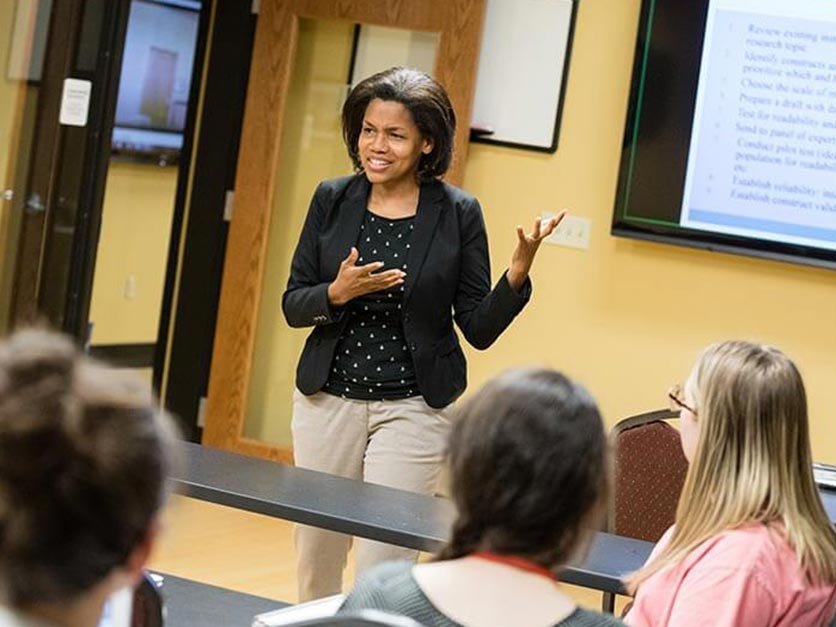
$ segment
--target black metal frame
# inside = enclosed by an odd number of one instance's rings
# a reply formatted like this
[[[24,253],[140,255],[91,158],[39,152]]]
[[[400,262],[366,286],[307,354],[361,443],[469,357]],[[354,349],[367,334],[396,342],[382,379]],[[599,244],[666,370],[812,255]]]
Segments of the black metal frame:
[[[106,183],[111,134],[115,111],[125,34],[130,10],[130,0],[87,0],[85,11],[98,1],[103,12],[100,42],[96,57],[96,67],[90,78],[95,86],[101,86],[101,90],[91,98],[89,120],[86,137],[84,181],[79,192],[77,217],[66,296],[64,330],[80,339],[85,339],[88,331],[88,322],[97,247],[101,226],[102,208]],[[84,37],[86,29],[82,26],[78,37]]]
[[[205,50],[211,37],[211,55],[205,77],[200,128],[195,128],[193,119],[187,124],[183,163],[190,163],[192,142],[197,138],[200,149],[193,161],[187,224],[185,218],[188,177],[181,176],[178,187],[154,363],[153,381],[156,388],[161,390],[168,351],[168,361],[164,405],[179,418],[186,438],[196,440],[201,435],[197,424],[200,399],[207,392],[228,226],[224,219],[226,192],[233,189],[250,63],[257,16],[251,12],[250,3],[239,0],[216,0],[210,34],[208,27],[199,44]],[[202,64],[196,62],[195,67],[202,71]]]
[[[659,243],[734,255],[833,270],[836,269],[836,252],[814,247],[747,238],[671,225],[640,223],[627,216],[627,202],[624,191],[630,184],[629,176],[630,147],[633,137],[641,122],[640,94],[642,81],[637,78],[641,71],[642,59],[650,52],[654,1],[642,0],[635,49],[635,54],[625,126],[625,132],[610,232],[613,236]],[[696,27],[690,22],[684,22],[690,30]],[[707,12],[708,0],[703,0],[704,4]],[[666,176],[675,176],[676,173],[667,172]]]

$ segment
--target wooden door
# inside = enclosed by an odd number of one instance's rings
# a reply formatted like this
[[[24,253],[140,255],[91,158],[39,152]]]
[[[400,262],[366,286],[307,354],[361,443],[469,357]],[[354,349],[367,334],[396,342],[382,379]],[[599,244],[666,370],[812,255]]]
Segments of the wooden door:
[[[25,72],[15,72],[20,96],[17,104],[20,114],[14,125],[16,136],[9,150],[14,156],[9,163],[17,170],[8,174],[11,205],[9,222],[17,223],[15,229],[4,234],[7,277],[2,287],[8,310],[4,326],[7,330],[18,324],[30,323],[39,318],[38,291],[40,286],[49,192],[54,176],[54,164],[58,141],[61,88],[72,49],[72,35],[78,27],[82,6],[79,0],[54,4],[40,0],[27,7],[22,1],[17,3],[15,28],[20,28],[23,22],[29,22],[32,32],[23,36],[24,41],[30,38],[44,39],[40,53],[27,52],[23,55],[29,58]],[[22,20],[20,16],[27,11],[31,14]],[[46,24],[40,28],[36,26],[40,21]]]
[[[40,0],[36,3],[18,0],[18,8],[37,5],[38,18],[45,12],[43,27],[37,32],[46,37],[41,69],[21,86],[27,100],[21,106],[33,105],[32,118],[25,120],[27,133],[31,133],[31,142],[18,145],[18,163],[27,167],[15,173],[14,216],[18,223],[14,236],[16,247],[10,282],[8,327],[44,320],[81,340],[86,338],[87,313],[104,183],[110,148],[110,136],[124,33],[131,0]],[[75,96],[86,101],[86,114],[61,121],[62,98],[68,79],[75,79],[88,87],[88,97]]]
[[[303,19],[334,20],[436,33],[438,37],[434,76],[447,88],[459,121],[456,138],[454,163],[446,178],[455,184],[461,181],[466,157],[470,115],[475,83],[484,12],[484,0],[261,0],[236,177],[234,211],[229,231],[211,369],[203,439],[204,444],[257,456],[288,461],[290,457],[288,450],[244,436],[244,424],[253,360],[255,334],[264,277],[267,236],[276,187],[276,172],[279,167],[279,150],[300,23]],[[284,286],[276,285],[279,295]]]

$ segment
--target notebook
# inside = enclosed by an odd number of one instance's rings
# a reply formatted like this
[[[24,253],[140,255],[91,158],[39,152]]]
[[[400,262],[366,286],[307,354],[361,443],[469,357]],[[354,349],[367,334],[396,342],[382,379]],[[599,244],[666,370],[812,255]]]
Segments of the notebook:
[[[252,627],[277,627],[295,623],[299,621],[330,616],[334,616],[346,597],[342,594],[332,596],[323,598],[265,613],[255,616]]]

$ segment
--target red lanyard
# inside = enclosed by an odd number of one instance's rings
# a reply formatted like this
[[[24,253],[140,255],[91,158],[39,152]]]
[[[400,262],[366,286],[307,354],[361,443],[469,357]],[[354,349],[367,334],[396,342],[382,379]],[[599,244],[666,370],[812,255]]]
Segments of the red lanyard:
[[[555,581],[555,574],[549,569],[528,559],[511,555],[504,555],[486,551],[478,551],[469,555],[472,557],[506,565],[527,572],[546,577],[551,581]]]

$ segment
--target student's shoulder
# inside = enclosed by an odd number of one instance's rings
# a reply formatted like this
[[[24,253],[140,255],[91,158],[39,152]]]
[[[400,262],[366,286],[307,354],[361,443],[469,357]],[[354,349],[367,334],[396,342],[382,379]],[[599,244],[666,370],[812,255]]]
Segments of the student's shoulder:
[[[393,585],[403,581],[412,579],[412,570],[414,563],[410,561],[389,561],[377,565],[367,570],[360,578],[361,581],[384,585]]]
[[[394,561],[380,564],[369,569],[359,577],[356,585],[349,596],[349,600],[353,597],[366,597],[385,598],[391,601],[404,596],[409,597],[414,596],[418,587],[412,573],[413,563],[409,561]]]
[[[401,612],[412,609],[416,602],[420,601],[422,596],[418,587],[411,573],[414,562],[387,562],[371,568],[360,576],[357,583],[344,602],[341,611],[346,611],[354,609],[371,608]]]
[[[777,558],[781,559],[794,558],[794,552],[785,537],[780,527],[758,523],[721,531],[706,542],[706,549],[717,561],[721,561],[737,567],[760,563],[766,558]]]
[[[625,627],[625,623],[612,615],[588,610],[579,608],[555,627]]]
[[[726,573],[726,578],[732,574],[752,585],[756,584],[772,594],[785,583],[791,581],[801,582],[805,578],[795,552],[780,526],[767,525],[758,523],[724,531],[715,536],[696,549],[688,559],[691,563],[688,569],[694,574],[708,576],[712,573]]]

